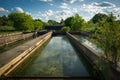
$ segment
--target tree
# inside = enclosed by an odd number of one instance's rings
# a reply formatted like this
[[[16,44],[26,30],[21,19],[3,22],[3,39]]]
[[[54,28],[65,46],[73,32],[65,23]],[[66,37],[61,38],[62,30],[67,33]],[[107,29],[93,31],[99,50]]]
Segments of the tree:
[[[8,16],[7,18],[4,14],[1,18],[0,16],[0,26],[13,26],[13,22],[12,21],[8,19]]]
[[[92,21],[88,21],[85,26],[81,28],[82,31],[91,33],[95,33],[97,29],[98,31],[99,28],[97,22],[95,25]]]
[[[112,62],[113,62],[115,68],[117,68],[119,60],[120,60],[120,43],[119,45],[120,39],[120,32],[119,34],[120,28],[120,24],[116,23],[118,22],[116,21],[114,16],[112,15],[114,14],[110,14],[107,19],[103,19],[102,22],[101,20],[99,24],[101,28],[100,29],[100,33],[96,32],[96,38],[97,36],[99,46],[104,50],[104,54],[106,59]]]
[[[95,15],[90,21],[92,21],[94,24],[100,21],[104,18],[105,19],[107,19],[109,17],[105,14],[99,13]]]
[[[100,23],[104,20],[102,19],[107,19],[108,17],[108,15],[101,13],[99,13],[95,15],[94,16],[91,20],[88,21],[86,25],[82,28],[82,30],[87,32],[94,33],[97,31],[101,31],[99,30],[101,26],[101,24]]]
[[[72,19],[72,25],[71,29],[77,31],[81,30],[81,29],[85,24],[85,20],[81,18],[83,17],[79,16],[79,14],[75,14]]]
[[[42,24],[41,20],[34,20],[34,30],[41,30],[43,27],[43,22]]]
[[[70,31],[70,27],[66,26],[64,26],[61,30],[65,32],[69,32]]]
[[[10,14],[9,15],[9,19],[13,21],[14,22],[13,26],[14,26],[16,30],[20,30],[24,31],[29,30],[33,30],[34,28],[33,24],[33,20],[31,16],[24,13],[12,13]]]
[[[69,26],[71,29],[72,23],[72,21],[73,17],[67,17],[69,18],[65,19],[64,24],[65,22],[65,26]]]
[[[51,25],[55,25],[60,24],[54,20],[48,20],[48,24]]]
[[[60,24],[63,25],[65,24],[63,19],[61,19]]]

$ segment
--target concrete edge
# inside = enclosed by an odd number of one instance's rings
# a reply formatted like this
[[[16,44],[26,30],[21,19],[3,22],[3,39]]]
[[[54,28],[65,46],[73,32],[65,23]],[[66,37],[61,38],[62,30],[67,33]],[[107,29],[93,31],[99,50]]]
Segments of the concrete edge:
[[[95,60],[99,59],[100,55],[98,55],[98,53],[94,50],[85,44],[81,42],[75,37],[69,33],[67,33],[67,36],[71,42],[75,44],[79,49],[79,50],[83,52],[82,54],[88,59],[86,60],[89,60],[91,64],[94,64]]]

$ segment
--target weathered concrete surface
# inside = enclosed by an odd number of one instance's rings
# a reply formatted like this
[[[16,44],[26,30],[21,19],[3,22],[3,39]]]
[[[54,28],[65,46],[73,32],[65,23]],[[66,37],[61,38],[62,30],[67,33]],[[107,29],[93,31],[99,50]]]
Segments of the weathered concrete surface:
[[[47,33],[37,38],[30,41],[15,48],[1,54],[0,57],[0,68],[1,66],[0,71],[0,75],[4,75],[2,74],[7,75],[8,74],[16,67],[23,61],[25,60],[23,59],[25,59],[40,46],[44,43],[51,37],[52,33],[53,32],[48,32],[50,33]]]
[[[0,46],[1,46],[12,43],[19,40],[24,39],[25,39],[32,36],[34,34],[32,33],[23,34],[22,32],[15,32],[17,33],[6,34],[0,35]]]
[[[67,35],[70,40],[73,44],[76,44],[74,45],[78,47],[75,47],[79,49],[77,50],[80,50],[82,53],[88,60],[91,64],[94,64],[94,60],[95,62],[98,58],[99,59],[100,54],[99,56],[94,50],[83,43],[78,40],[77,38],[72,35],[68,33],[67,34]]]
[[[10,33],[4,34],[0,34],[0,39],[1,37],[5,37],[9,36],[22,34],[22,32],[13,32],[15,33]]]
[[[82,51],[82,53],[86,58],[86,60],[87,58],[89,62],[93,65],[96,64],[94,62],[100,58],[100,55],[95,51],[91,48],[79,41],[77,38],[72,35],[68,33],[67,34],[67,35],[70,41],[76,46],[77,50],[79,50],[81,53]],[[111,70],[109,72],[110,78],[109,76],[109,80],[120,80],[120,71],[115,70],[113,67],[112,68],[110,64]],[[105,76],[108,74],[104,75]]]

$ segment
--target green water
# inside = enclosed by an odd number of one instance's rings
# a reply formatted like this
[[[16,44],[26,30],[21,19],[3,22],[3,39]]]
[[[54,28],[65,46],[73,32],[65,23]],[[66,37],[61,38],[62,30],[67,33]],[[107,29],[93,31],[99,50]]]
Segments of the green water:
[[[43,47],[39,49],[35,52],[33,54],[29,59],[27,59],[25,63],[24,63],[15,70],[11,75],[14,76],[27,76],[25,75],[30,76],[90,76],[90,75],[87,70],[84,64],[83,63],[83,62],[77,54],[79,53],[77,52],[76,52],[68,40],[65,36],[55,36],[57,37],[52,37],[52,38],[48,43],[48,44]]]

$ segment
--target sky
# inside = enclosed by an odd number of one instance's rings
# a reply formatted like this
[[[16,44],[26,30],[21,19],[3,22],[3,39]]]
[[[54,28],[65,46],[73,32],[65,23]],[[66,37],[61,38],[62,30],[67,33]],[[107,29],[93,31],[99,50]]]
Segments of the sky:
[[[4,15],[8,15],[9,14],[12,12],[26,13],[27,14],[32,16],[34,20],[35,19],[41,19],[43,21],[47,22],[49,20],[55,20],[59,22],[60,21],[62,20],[60,19],[64,19],[64,20],[68,17],[72,16],[77,13],[84,19],[87,21],[89,21],[95,14],[100,13],[109,14],[110,12],[114,12],[112,13],[118,18],[116,19],[120,19],[120,17],[117,15],[120,15],[120,0],[0,0],[0,16]]]

